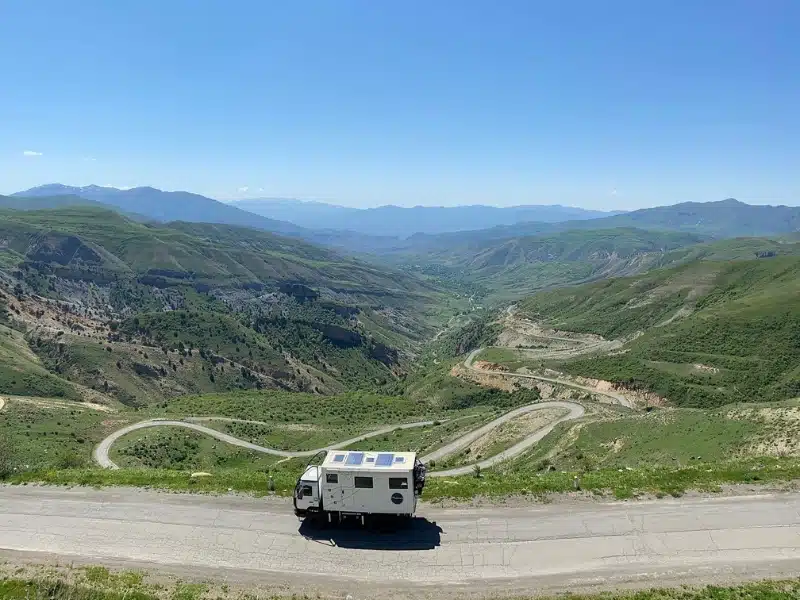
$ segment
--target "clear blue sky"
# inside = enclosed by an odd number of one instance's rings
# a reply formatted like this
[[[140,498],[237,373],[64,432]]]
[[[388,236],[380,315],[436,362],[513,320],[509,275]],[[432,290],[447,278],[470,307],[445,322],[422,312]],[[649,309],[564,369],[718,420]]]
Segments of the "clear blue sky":
[[[795,0],[575,1],[500,0],[304,1],[118,0],[4,0],[0,5],[0,194],[50,182],[185,189],[217,197],[255,196],[312,198],[358,206],[383,204],[560,203],[596,208],[630,208],[690,200],[709,201],[732,196],[753,203],[800,204],[800,2]]]

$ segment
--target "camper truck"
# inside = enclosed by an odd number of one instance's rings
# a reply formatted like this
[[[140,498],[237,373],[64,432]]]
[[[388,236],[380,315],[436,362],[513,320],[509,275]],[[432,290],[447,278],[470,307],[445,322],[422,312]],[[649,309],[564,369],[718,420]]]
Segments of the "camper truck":
[[[372,515],[388,515],[411,518],[415,513],[417,502],[424,488],[426,468],[413,452],[378,452],[331,450],[326,453],[320,464],[307,466],[297,483],[294,495],[295,514],[300,518],[313,517],[321,518],[329,523],[340,522],[345,517],[357,517],[364,524],[365,517]]]

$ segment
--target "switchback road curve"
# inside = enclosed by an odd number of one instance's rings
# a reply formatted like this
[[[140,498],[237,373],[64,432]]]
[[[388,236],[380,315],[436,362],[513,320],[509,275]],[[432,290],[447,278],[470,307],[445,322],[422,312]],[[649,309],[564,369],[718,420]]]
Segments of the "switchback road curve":
[[[128,434],[141,429],[166,426],[187,428],[208,435],[226,443],[258,452],[286,458],[311,457],[322,451],[346,447],[363,440],[398,430],[432,425],[435,421],[426,421],[390,426],[321,448],[307,451],[284,451],[258,445],[202,425],[196,422],[200,420],[214,420],[214,418],[191,417],[186,420],[172,420],[152,419],[129,425],[111,434],[98,444],[92,454],[95,461],[101,467],[115,469],[119,467],[109,458],[110,447],[120,438]],[[456,453],[487,433],[505,423],[524,414],[545,409],[560,408],[568,411],[566,415],[540,428],[506,450],[477,464],[481,469],[487,468],[519,455],[551,432],[556,425],[565,421],[579,418],[584,415],[584,408],[577,403],[559,401],[535,403],[515,409],[470,432],[441,448],[421,458],[425,462],[437,460]],[[428,475],[434,477],[453,476],[471,473],[475,469],[472,465],[441,471],[432,471]],[[237,421],[237,419],[222,419],[225,421]]]
[[[478,355],[486,348],[479,348],[474,350],[468,355],[463,364],[465,369],[484,374],[505,377],[529,379],[551,383],[583,391],[592,394],[603,396],[611,399],[613,403],[619,404],[628,408],[635,408],[633,402],[626,398],[621,394],[611,392],[599,391],[594,388],[578,384],[568,380],[541,376],[537,375],[499,371],[489,371],[477,368],[473,365]],[[498,348],[506,348],[499,345]]]

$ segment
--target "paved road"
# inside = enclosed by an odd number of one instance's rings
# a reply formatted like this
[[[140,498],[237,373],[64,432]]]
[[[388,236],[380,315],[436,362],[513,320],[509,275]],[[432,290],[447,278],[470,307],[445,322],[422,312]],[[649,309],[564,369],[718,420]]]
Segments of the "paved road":
[[[521,454],[546,436],[560,423],[582,417],[585,413],[584,407],[576,403],[556,401],[527,405],[511,411],[503,415],[497,419],[469,433],[433,452],[425,456],[421,460],[427,463],[433,460],[438,460],[459,451],[498,426],[524,414],[539,410],[557,408],[566,409],[568,413],[544,426],[511,447],[491,457],[477,463],[481,469],[487,469],[501,462],[517,456]],[[439,477],[447,477],[468,474],[474,471],[474,465],[430,472],[428,476]]]
[[[261,446],[199,424],[198,421],[207,421],[211,420],[253,422],[244,420],[216,417],[189,417],[185,420],[150,419],[127,426],[113,433],[100,442],[93,451],[93,458],[98,465],[105,468],[117,469],[118,467],[109,457],[110,448],[120,438],[135,431],[147,428],[169,426],[191,429],[232,445],[271,455],[287,458],[311,457],[323,451],[342,448],[372,437],[383,435],[392,431],[432,425],[435,421],[426,421],[390,426],[321,448],[308,451],[285,451]],[[508,449],[479,463],[480,469],[488,468],[510,458],[517,456],[550,433],[557,424],[583,416],[585,410],[581,405],[569,402],[547,402],[527,405],[511,411],[461,437],[441,448],[423,457],[423,462],[440,459],[459,451],[490,431],[517,417],[530,412],[551,408],[561,408],[569,411],[566,415],[539,429]],[[461,475],[471,473],[475,467],[471,465],[442,471],[429,472],[429,476],[438,477]]]
[[[666,579],[677,581],[720,581],[730,577],[782,576],[800,572],[800,494],[600,504],[545,505],[528,507],[443,510],[422,506],[419,518],[407,529],[378,532],[354,528],[317,530],[298,523],[288,504],[261,499],[164,494],[130,489],[101,490],[36,487],[0,487],[0,553],[48,553],[50,557],[80,562],[139,565],[203,577],[227,577],[234,582],[252,581],[353,594],[354,599],[375,597],[377,588],[391,598],[390,591],[441,595],[492,590],[511,595],[537,589],[568,590],[596,584],[617,586],[634,581],[650,585]]]
[[[480,369],[474,366],[474,362],[477,357],[485,348],[478,348],[470,353],[463,363],[465,368],[476,372],[507,377],[523,378],[536,380],[553,383],[594,394],[604,396],[610,398],[613,402],[629,408],[635,408],[634,403],[620,394],[609,392],[598,391],[594,388],[577,384],[572,381],[529,374],[495,371],[488,371]]]
[[[287,458],[311,457],[322,451],[340,448],[377,436],[386,434],[396,430],[432,425],[435,421],[427,421],[389,426],[319,449],[307,451],[283,451],[262,446],[246,441],[194,422],[177,420],[159,419],[152,419],[133,424],[116,431],[100,442],[93,452],[93,458],[99,465],[105,468],[118,469],[117,465],[110,459],[108,454],[111,447],[120,437],[141,429],[167,426],[187,428],[200,432],[232,445],[271,455]],[[216,420],[239,421],[238,419],[231,419],[190,417],[190,421],[207,420]]]

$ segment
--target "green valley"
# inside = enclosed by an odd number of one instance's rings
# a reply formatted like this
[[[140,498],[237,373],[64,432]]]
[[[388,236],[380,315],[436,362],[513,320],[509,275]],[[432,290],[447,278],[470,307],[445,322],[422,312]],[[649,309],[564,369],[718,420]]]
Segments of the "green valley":
[[[458,280],[465,289],[473,288],[473,294],[480,298],[482,303],[493,303],[517,299],[538,290],[639,273],[659,265],[674,251],[699,244],[708,238],[696,234],[661,231],[651,231],[629,227],[621,227],[616,229],[572,230],[556,233],[541,233],[522,237],[482,240],[461,240],[468,234],[454,234],[439,239],[435,245],[409,249],[407,255],[401,253],[392,258],[405,266],[407,270],[429,276],[435,281]]]
[[[429,498],[557,492],[569,489],[571,473],[578,473],[594,487],[617,494],[658,493],[748,480],[753,471],[743,460],[770,461],[758,477],[765,482],[794,477],[800,450],[793,442],[798,385],[800,268],[796,236],[717,240],[692,232],[622,228],[552,231],[512,238],[458,241],[464,234],[437,235],[438,248],[416,255],[350,257],[294,238],[223,224],[141,222],[100,206],[60,204],[46,199],[55,209],[4,212],[0,233],[0,399],[0,459],[12,481],[152,485],[178,489],[233,489],[263,494],[266,470],[285,494],[307,457],[283,457],[225,443],[216,434],[279,452],[307,452],[350,439],[349,448],[403,447],[433,456]],[[120,470],[98,470],[93,452],[108,435],[143,421],[151,424],[121,436],[109,449],[108,460]],[[483,472],[478,466],[550,426],[552,432]],[[551,400],[560,404],[504,420],[511,411]],[[577,406],[579,416],[551,427]],[[211,479],[189,478],[193,471],[208,471]],[[459,474],[438,478],[436,470]]]

